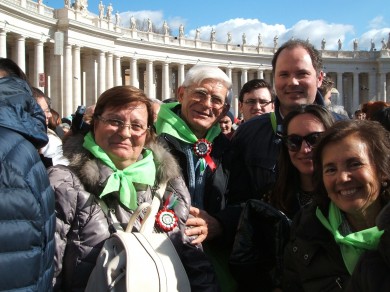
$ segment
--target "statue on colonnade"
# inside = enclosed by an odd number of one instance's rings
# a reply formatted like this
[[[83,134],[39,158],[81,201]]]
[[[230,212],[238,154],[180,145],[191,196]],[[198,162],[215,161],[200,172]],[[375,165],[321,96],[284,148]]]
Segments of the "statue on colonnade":
[[[111,22],[113,8],[111,2],[107,7],[106,17],[108,22]]]
[[[382,48],[382,50],[386,50],[387,49],[387,45],[384,38],[383,38],[381,42],[382,44],[381,50]]]
[[[371,46],[370,51],[372,51],[377,50],[375,48],[375,44],[372,38],[371,41]]]
[[[115,14],[115,24],[116,26],[120,26],[120,24],[121,18],[119,13],[118,10]]]
[[[338,39],[338,51],[342,50],[342,43],[341,39]]]
[[[232,39],[232,35],[231,32],[228,32],[227,35],[227,43],[231,43]]]
[[[195,35],[195,39],[198,40],[200,37],[200,29],[198,28],[197,27]]]
[[[326,45],[326,41],[324,37],[321,42],[321,49],[324,50],[325,50]]]
[[[358,50],[358,40],[356,39],[354,39],[353,44],[353,50],[356,51]]]
[[[102,2],[102,0],[101,0],[98,7],[99,11],[99,18],[102,19],[104,18],[104,12],[105,6]]]
[[[216,32],[213,27],[210,34],[210,41],[213,42],[216,40]]]
[[[184,37],[184,28],[183,24],[180,24],[179,29],[179,37]]]
[[[168,35],[169,33],[169,28],[167,23],[164,19],[163,26],[164,35]]]
[[[261,47],[262,45],[262,36],[260,32],[258,35],[258,47]]]
[[[136,20],[134,16],[132,15],[130,19],[130,27],[132,30],[136,29]]]
[[[246,35],[247,34],[243,33],[242,38],[242,44],[245,45],[246,43]]]

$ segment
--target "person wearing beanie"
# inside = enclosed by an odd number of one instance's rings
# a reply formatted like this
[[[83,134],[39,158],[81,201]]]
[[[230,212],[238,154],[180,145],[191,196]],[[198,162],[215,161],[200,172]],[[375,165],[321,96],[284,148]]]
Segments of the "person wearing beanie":
[[[225,116],[221,119],[220,119],[219,123],[221,128],[222,133],[228,138],[231,139],[231,138],[234,133],[234,129],[233,127],[235,118],[234,117],[233,113],[230,111],[228,111]]]

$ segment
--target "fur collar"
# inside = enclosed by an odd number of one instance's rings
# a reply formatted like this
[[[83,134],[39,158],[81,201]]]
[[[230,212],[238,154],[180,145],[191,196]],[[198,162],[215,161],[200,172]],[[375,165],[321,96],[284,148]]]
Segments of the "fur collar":
[[[70,162],[69,167],[80,179],[83,184],[85,184],[88,189],[96,189],[96,187],[104,183],[108,176],[112,173],[111,169],[99,160],[94,157],[91,153],[82,146],[84,140],[84,136],[80,134],[75,134],[77,135],[70,136],[63,140],[63,154]],[[156,182],[160,183],[167,182],[172,179],[181,176],[181,170],[176,160],[170,152],[157,142],[151,142],[144,147],[152,150],[156,167]]]

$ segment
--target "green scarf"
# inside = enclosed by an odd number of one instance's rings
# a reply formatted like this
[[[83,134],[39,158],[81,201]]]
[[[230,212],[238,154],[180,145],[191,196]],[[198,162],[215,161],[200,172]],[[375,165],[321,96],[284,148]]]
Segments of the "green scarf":
[[[108,179],[105,187],[99,197],[101,198],[106,195],[113,192],[119,191],[120,195],[119,199],[122,204],[134,211],[137,207],[137,192],[132,182],[153,186],[154,184],[156,172],[156,167],[154,163],[152,151],[145,149],[144,158],[134,163],[122,170],[117,169],[114,164],[108,156],[96,143],[90,131],[84,138],[83,147],[92,153],[97,158],[103,162],[114,171]]]
[[[155,125],[158,136],[162,133],[166,133],[186,143],[191,144],[197,143],[198,139],[183,119],[181,118],[171,110],[180,103],[175,103],[161,104],[159,113],[157,121]],[[221,130],[219,124],[217,124],[210,128],[206,135],[205,139],[212,143],[216,137],[220,134]],[[205,167],[205,159],[200,157],[203,170]]]
[[[340,235],[339,228],[342,223],[342,217],[340,209],[331,201],[329,211],[329,219],[325,218],[320,209],[317,206],[316,215],[320,222],[333,234],[335,241],[339,244],[344,262],[351,275],[361,254],[366,250],[375,250],[384,231],[380,231],[376,226],[371,228],[352,233],[346,236]]]

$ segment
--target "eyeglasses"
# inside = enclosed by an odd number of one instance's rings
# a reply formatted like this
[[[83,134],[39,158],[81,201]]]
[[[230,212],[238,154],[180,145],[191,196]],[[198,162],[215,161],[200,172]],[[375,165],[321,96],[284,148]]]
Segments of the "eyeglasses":
[[[312,149],[320,137],[322,133],[323,132],[313,132],[303,137],[298,135],[292,134],[294,135],[283,136],[282,139],[289,151],[296,152],[298,152],[301,148],[303,141],[305,141],[307,145]]]
[[[220,96],[212,95],[208,92],[204,90],[198,89],[193,89],[195,90],[188,89],[190,92],[189,97],[193,100],[197,102],[208,100],[208,96],[210,96],[210,99],[211,107],[218,110],[225,106],[226,104],[223,99]]]
[[[123,122],[124,121],[118,119],[108,118],[107,119],[97,115],[97,119],[101,121],[112,128],[112,129],[116,131],[121,130],[126,127],[127,129],[128,127],[130,131],[130,135],[141,136],[147,131],[148,127],[145,127],[145,126],[138,123],[133,123],[127,124]]]
[[[264,107],[268,105],[273,102],[273,100],[267,101],[269,100],[255,99],[248,99],[242,103],[249,105],[250,106],[254,106],[258,104],[260,104],[261,107]]]

